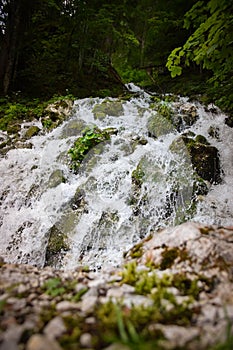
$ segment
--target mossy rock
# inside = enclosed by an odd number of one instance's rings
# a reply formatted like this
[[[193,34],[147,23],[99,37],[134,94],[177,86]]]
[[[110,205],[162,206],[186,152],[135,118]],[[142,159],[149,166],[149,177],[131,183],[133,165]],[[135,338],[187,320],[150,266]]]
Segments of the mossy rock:
[[[67,235],[62,232],[54,225],[50,230],[49,233],[49,238],[46,250],[45,262],[45,266],[49,266],[58,267],[60,266],[60,262],[65,252],[69,250],[69,247],[67,241]]]
[[[95,119],[99,119],[102,120],[107,116],[112,116],[117,117],[123,114],[123,109],[122,102],[120,101],[108,101],[104,100],[101,104],[96,104],[94,107],[92,112],[93,112]]]
[[[70,207],[74,210],[76,210],[84,207],[86,203],[85,198],[85,191],[82,189],[78,188],[75,193],[74,197],[71,199],[70,203]]]
[[[65,137],[75,136],[79,135],[86,126],[86,123],[84,121],[75,119],[74,120],[70,120],[64,127],[62,131],[62,137],[67,138]]]
[[[116,134],[117,130],[114,128],[107,128],[102,130],[97,127],[87,127],[83,132],[83,135],[78,138],[74,143],[73,147],[69,149],[68,154],[70,155],[71,159],[71,170],[73,170],[76,174],[79,169],[83,161],[87,157],[89,152],[92,151],[92,152],[96,150],[96,148],[99,144],[103,144],[105,142],[109,141],[112,134]]]
[[[13,123],[15,124],[10,124],[6,127],[8,128],[6,129],[8,134],[18,134],[16,133],[20,132],[21,128],[21,124],[19,123]]]
[[[225,120],[225,124],[230,127],[232,128],[233,126],[233,116],[228,116]]]
[[[55,169],[57,170],[53,171],[49,178],[48,187],[51,188],[56,187],[62,183],[66,182],[65,181],[65,179],[63,171],[59,169]]]
[[[149,118],[147,125],[147,127],[149,135],[155,138],[171,133],[174,129],[174,127],[171,122],[170,120],[162,115],[158,113],[159,114],[155,114]]]
[[[208,142],[203,143],[203,139],[199,135],[196,139],[191,139],[187,137],[182,137],[185,143],[190,154],[192,163],[197,173],[201,178],[210,182],[211,183],[215,183],[217,184],[221,182],[221,168],[220,164],[219,153],[216,147],[210,145],[206,143]]]
[[[221,170],[219,154],[218,150],[215,146],[211,146],[204,136],[200,135],[195,135],[183,134],[172,143],[170,147],[171,151],[180,155],[185,155],[185,158],[190,164],[190,160],[198,176],[204,180],[214,183],[218,184],[222,181],[221,176]]]
[[[39,126],[33,125],[28,128],[28,129],[25,133],[24,138],[29,139],[34,136],[35,136],[40,132],[40,128],[38,127]]]

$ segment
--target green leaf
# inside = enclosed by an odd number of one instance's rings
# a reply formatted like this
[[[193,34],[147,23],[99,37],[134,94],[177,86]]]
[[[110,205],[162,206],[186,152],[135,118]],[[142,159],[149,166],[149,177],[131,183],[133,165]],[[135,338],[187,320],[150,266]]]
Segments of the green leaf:
[[[178,75],[179,77],[182,73],[182,68],[178,66],[174,66],[171,71],[171,77],[173,78],[177,76]]]

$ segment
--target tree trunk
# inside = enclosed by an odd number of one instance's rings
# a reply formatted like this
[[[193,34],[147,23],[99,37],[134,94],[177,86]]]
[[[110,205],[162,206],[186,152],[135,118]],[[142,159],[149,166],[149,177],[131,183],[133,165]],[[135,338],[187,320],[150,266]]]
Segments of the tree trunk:
[[[6,27],[5,33],[3,35],[2,46],[0,56],[1,69],[0,74],[1,80],[3,84],[2,88],[5,95],[9,92],[9,88],[13,83],[14,74],[16,69],[17,54],[19,41],[20,11],[21,5],[21,0],[11,0],[8,5],[8,9]]]

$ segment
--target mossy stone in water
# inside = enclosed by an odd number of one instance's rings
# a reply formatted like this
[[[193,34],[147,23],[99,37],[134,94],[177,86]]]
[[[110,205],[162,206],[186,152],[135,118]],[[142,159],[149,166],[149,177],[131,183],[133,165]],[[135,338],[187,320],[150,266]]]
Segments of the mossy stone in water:
[[[32,137],[35,136],[40,132],[40,128],[37,126],[34,125],[30,127],[29,128],[26,132],[24,136],[27,140],[28,139]]]
[[[155,138],[168,134],[174,130],[174,127],[171,122],[167,118],[162,115],[158,113],[150,117],[147,124],[147,127],[149,135]]]
[[[56,187],[62,183],[66,182],[65,181],[65,179],[63,171],[59,169],[57,169],[50,175],[49,180],[48,187],[51,188]]]
[[[93,109],[93,113],[96,120],[97,119],[103,120],[107,115],[117,117],[123,114],[123,109],[122,102],[120,101],[104,101],[100,104],[96,104]]]
[[[66,250],[67,251],[69,248],[67,241],[66,243],[67,237],[67,235],[62,232],[54,225],[50,230],[49,233],[49,237],[48,244],[46,250],[46,258],[45,265],[48,266],[58,267],[60,263],[60,260]]]
[[[191,162],[198,176],[207,181],[211,183],[221,183],[221,169],[219,156],[219,152],[215,146],[211,146],[204,136],[200,135],[191,135],[190,138],[188,134],[184,134],[173,142],[170,148],[171,151],[178,154],[182,154],[184,151],[185,159]]]

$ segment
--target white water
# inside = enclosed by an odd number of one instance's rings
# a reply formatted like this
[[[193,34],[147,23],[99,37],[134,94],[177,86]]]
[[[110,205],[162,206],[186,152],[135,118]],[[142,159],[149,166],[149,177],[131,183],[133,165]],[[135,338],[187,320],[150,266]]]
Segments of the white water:
[[[193,188],[193,170],[190,159],[184,151],[179,155],[170,151],[171,144],[180,135],[173,126],[168,134],[155,138],[148,136],[147,124],[150,117],[155,112],[149,95],[139,91],[138,96],[122,103],[122,112],[120,102],[115,99],[108,99],[111,106],[104,118],[96,119],[93,111],[101,112],[98,106],[104,101],[100,98],[76,100],[72,117],[56,129],[45,135],[36,136],[31,139],[32,149],[12,149],[0,162],[0,254],[7,262],[28,263],[40,266],[45,265],[45,253],[51,227],[57,227],[60,232],[67,234],[70,250],[62,255],[59,267],[69,270],[83,264],[96,268],[111,264],[116,265],[120,263],[123,253],[134,243],[156,228],[177,224],[177,208],[186,219],[209,224],[232,225],[233,203],[232,189],[233,181],[233,147],[232,142],[233,130],[224,124],[225,115],[220,112],[216,113],[208,112],[201,106],[182,99],[171,107],[179,110],[183,104],[196,106],[199,118],[195,124],[188,129],[207,138],[209,142],[219,150],[221,164],[224,174],[222,183],[218,185],[211,185],[207,196],[201,196],[195,215],[186,214],[188,204],[191,200]],[[113,127],[118,130],[117,135],[111,136],[111,140],[94,148],[85,158],[77,175],[70,171],[68,151],[85,126],[96,125],[100,128]],[[145,174],[141,189],[137,192],[132,184],[132,173],[141,162]],[[51,177],[55,170],[61,170],[66,182],[53,184]],[[72,201],[77,190],[82,190],[84,201],[82,205],[72,206]],[[218,138],[210,137],[208,131],[210,126],[218,129]],[[178,201],[175,207],[171,197],[175,187]],[[78,124],[76,131],[71,128]],[[113,104],[118,101],[118,105]]]

